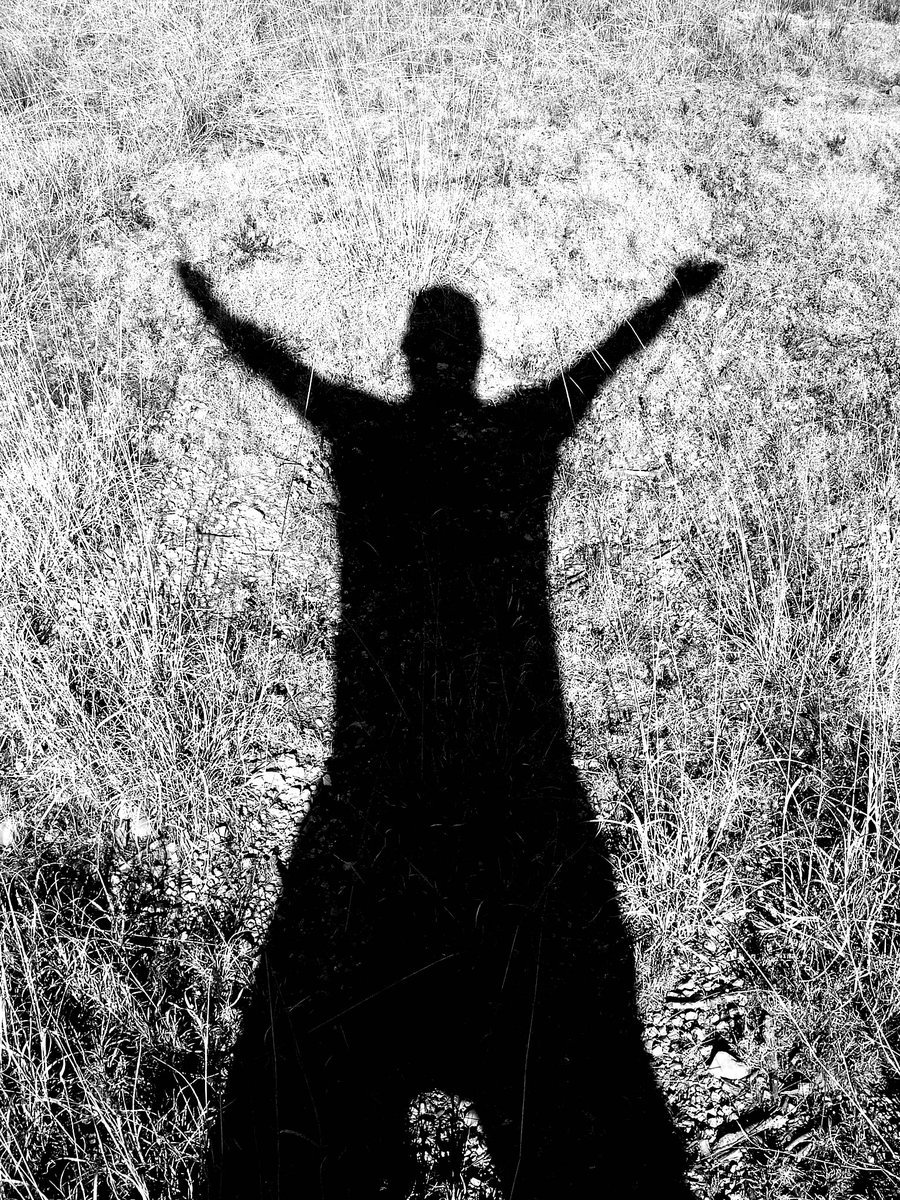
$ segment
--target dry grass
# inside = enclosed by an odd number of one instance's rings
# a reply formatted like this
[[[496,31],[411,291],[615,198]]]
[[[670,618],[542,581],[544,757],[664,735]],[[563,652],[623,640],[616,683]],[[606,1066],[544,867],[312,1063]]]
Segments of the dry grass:
[[[897,4],[807,1],[735,11],[717,0],[389,5],[207,0],[201,3],[8,3],[0,39],[0,373],[0,521],[2,525],[0,816],[0,1081],[0,1192],[15,1198],[179,1195],[202,1144],[208,1088],[222,1079],[238,995],[252,968],[242,938],[253,886],[240,864],[267,813],[242,787],[255,761],[288,746],[321,765],[328,746],[328,656],[336,615],[332,493],[318,443],[218,352],[176,290],[170,264],[183,248],[207,265],[233,304],[279,331],[322,369],[388,395],[405,388],[397,346],[412,292],[447,277],[481,301],[487,350],[480,382],[485,395],[551,372],[590,344],[689,253],[719,254],[729,268],[720,287],[604,392],[562,466],[554,506],[554,603],[576,755],[611,836],[649,1007],[721,920],[744,960],[750,1004],[739,1044],[771,1092],[792,1073],[812,1084],[813,1154],[761,1143],[742,1167],[746,1196],[890,1196],[897,1190],[897,1135],[878,1122],[900,1084],[897,747],[900,590],[896,416],[898,308]],[[185,880],[218,864],[231,884],[202,905],[184,898]],[[704,1195],[728,1195],[729,1177],[699,1164]]]

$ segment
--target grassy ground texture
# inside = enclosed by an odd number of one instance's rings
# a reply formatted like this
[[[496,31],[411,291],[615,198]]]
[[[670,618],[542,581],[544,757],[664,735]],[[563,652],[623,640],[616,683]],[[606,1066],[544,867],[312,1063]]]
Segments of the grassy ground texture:
[[[623,910],[634,936],[647,1040],[702,1197],[890,1197],[900,1185],[900,835],[897,782],[900,579],[897,407],[900,250],[900,45],[897,4],[766,3],[738,9],[715,0],[424,3],[128,0],[6,1],[0,36],[0,1077],[0,1194],[18,1198],[178,1196],[198,1155],[279,877],[273,855],[324,780],[339,566],[333,534],[334,489],[320,441],[226,355],[179,289],[172,264],[180,256],[203,265],[223,298],[326,373],[398,399],[407,387],[399,344],[414,291],[447,280],[479,302],[485,347],[478,384],[483,398],[551,376],[667,283],[683,258],[717,258],[726,268],[718,283],[608,385],[565,452],[553,500],[551,593],[576,762],[614,852]],[[464,1097],[416,1101],[410,1117],[423,1139],[421,1195],[493,1195]]]

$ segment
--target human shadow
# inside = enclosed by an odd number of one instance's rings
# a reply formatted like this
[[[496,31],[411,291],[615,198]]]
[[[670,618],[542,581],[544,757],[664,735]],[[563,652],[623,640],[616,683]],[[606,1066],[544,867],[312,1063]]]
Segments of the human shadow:
[[[408,1116],[412,1098],[435,1088],[474,1104],[505,1196],[525,1200],[594,1195],[687,1197],[683,1154],[642,1045],[631,950],[619,909],[607,850],[571,759],[548,595],[548,511],[560,444],[575,432],[593,397],[619,366],[657,336],[688,298],[708,288],[721,269],[716,263],[682,263],[665,290],[554,380],[483,406],[473,388],[482,345],[477,305],[452,287],[429,288],[415,297],[403,343],[413,386],[407,401],[390,403],[323,377],[218,303],[204,273],[183,261],[178,268],[183,285],[230,351],[322,433],[329,447],[339,500],[336,522],[341,558],[341,621],[335,650],[332,788],[320,791],[299,831],[258,969],[208,1156],[208,1194],[219,1198],[406,1197],[414,1174]]]

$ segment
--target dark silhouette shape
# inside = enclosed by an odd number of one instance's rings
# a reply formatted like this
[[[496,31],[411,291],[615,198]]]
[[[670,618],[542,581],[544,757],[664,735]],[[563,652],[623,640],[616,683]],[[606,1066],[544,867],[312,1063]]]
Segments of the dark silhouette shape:
[[[406,403],[387,403],[319,376],[216,303],[204,274],[182,262],[181,282],[230,350],[326,435],[339,495],[337,525],[342,563],[342,620],[336,647],[332,788],[316,800],[298,835],[244,1022],[208,1164],[210,1194],[219,1197],[405,1197],[412,1181],[407,1113],[414,1096],[433,1088],[467,1098],[479,1114],[505,1196],[523,1200],[594,1196],[687,1197],[683,1156],[641,1043],[631,955],[603,842],[572,764],[546,588],[547,513],[558,450],[606,378],[661,331],[686,298],[710,286],[721,267],[688,262],[665,290],[554,381],[482,407],[472,388],[482,344],[475,302],[447,286],[418,293],[404,341],[414,390]]]

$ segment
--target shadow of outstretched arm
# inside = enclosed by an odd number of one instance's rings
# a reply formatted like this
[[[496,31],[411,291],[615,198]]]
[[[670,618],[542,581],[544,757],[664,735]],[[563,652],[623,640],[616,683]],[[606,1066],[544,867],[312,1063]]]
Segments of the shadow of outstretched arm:
[[[672,281],[656,299],[639,307],[615,329],[613,333],[537,391],[541,407],[549,410],[549,415],[563,421],[572,433],[584,416],[591,402],[604,384],[626,360],[645,349],[663,330],[670,320],[691,297],[701,294],[714,283],[724,269],[721,263],[686,260],[675,269]]]
[[[372,399],[363,394],[337,384],[318,374],[313,368],[281,348],[272,336],[254,324],[233,314],[216,299],[208,276],[201,269],[183,259],[176,263],[177,274],[184,290],[216,332],[226,349],[250,371],[266,381],[303,418],[325,429],[334,422],[350,415],[347,410]]]

